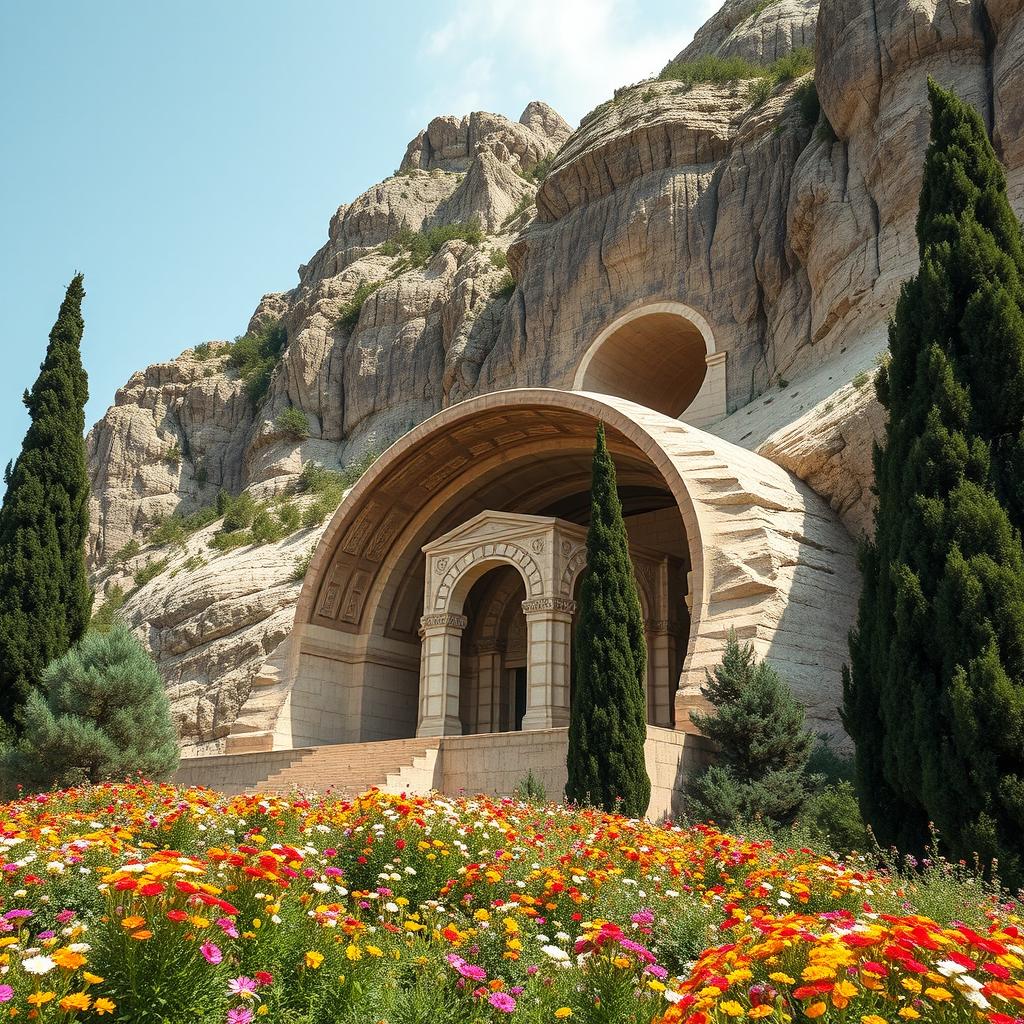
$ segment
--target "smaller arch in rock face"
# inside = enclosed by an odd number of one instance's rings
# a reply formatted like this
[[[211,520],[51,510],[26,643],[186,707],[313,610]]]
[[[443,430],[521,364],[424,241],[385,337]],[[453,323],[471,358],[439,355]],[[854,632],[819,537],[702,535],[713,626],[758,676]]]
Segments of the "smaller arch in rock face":
[[[725,414],[724,353],[717,353],[710,326],[700,314],[681,302],[662,302],[641,306],[618,317],[602,331],[583,355],[574,378],[573,389],[622,397],[672,417],[696,423],[708,423]]]

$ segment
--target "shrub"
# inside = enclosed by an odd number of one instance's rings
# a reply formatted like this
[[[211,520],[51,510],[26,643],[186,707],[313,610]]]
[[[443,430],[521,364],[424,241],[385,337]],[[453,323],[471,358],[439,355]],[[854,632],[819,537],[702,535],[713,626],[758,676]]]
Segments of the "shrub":
[[[120,613],[126,602],[127,597],[123,589],[115,584],[107,588],[103,601],[94,613],[90,623],[90,629],[98,633],[107,633],[117,623],[122,621]]]
[[[275,419],[275,429],[287,438],[296,441],[302,441],[309,437],[309,424],[306,416],[298,407],[291,406],[279,413]]]
[[[288,578],[293,582],[299,582],[303,581],[308,571],[314,551],[312,547],[306,554],[297,559],[291,572]]]
[[[507,299],[512,295],[516,287],[516,282],[510,271],[506,271],[499,280],[495,287],[495,296]]]
[[[194,358],[199,361],[206,361],[212,356],[212,346],[210,342],[204,342],[194,346],[193,351]]]
[[[800,819],[814,831],[827,839],[832,849],[840,853],[855,850],[865,850],[869,848],[870,839],[862,817],[852,783],[845,780],[823,788],[809,797],[800,812]]]
[[[224,500],[218,499],[218,509],[223,516],[222,532],[228,533],[247,528],[251,526],[256,512],[256,503],[249,491],[244,491],[236,497],[227,496],[222,490],[221,495],[226,495]]]
[[[175,467],[179,466],[182,460],[182,455],[180,447],[177,442],[173,442],[163,453],[163,460],[170,465]]]
[[[298,507],[294,502],[287,501],[282,503],[276,508],[275,512],[283,530],[287,534],[294,532],[300,528],[301,522],[301,513]]]
[[[339,329],[346,331],[352,331],[358,323],[362,308],[366,300],[377,290],[381,287],[383,281],[371,282],[361,281],[350,299],[342,305],[337,322]]]
[[[508,265],[507,253],[506,250],[498,248],[491,251],[489,257],[491,264],[497,269],[507,269]]]
[[[252,544],[271,543],[281,539],[285,534],[280,522],[267,507],[259,507],[254,514],[249,532]]]
[[[758,107],[764,104],[772,94],[775,86],[772,80],[767,77],[759,77],[751,81],[747,88],[747,98],[753,107]]]
[[[425,228],[415,232],[405,226],[389,241],[407,253],[407,266],[420,267],[428,263],[447,242],[460,239],[472,245],[478,245],[484,240],[484,234],[478,220],[467,221]]]
[[[177,768],[179,756],[177,736],[171,722],[167,695],[155,663],[123,624],[115,624],[107,633],[90,633],[67,654],[49,664],[42,675],[42,690],[31,693],[23,711],[21,739],[3,752],[0,771],[7,786],[16,783],[38,788],[125,779],[136,772],[156,780],[169,778]]]
[[[168,557],[156,560],[152,559],[148,559],[145,565],[136,570],[134,574],[134,580],[137,588],[141,588],[164,571],[169,563]]]
[[[679,81],[687,90],[699,83],[722,85],[743,80],[763,80],[769,84],[758,86],[757,95],[762,103],[777,85],[800,76],[813,68],[814,52],[808,47],[800,47],[769,64],[754,63],[741,57],[720,57],[709,55],[687,61],[672,61],[659,74],[659,81]]]
[[[111,563],[116,566],[121,565],[138,555],[141,549],[139,542],[134,537],[127,542],[112,556]]]
[[[195,466],[194,475],[195,482],[201,486],[204,486],[208,481],[208,468],[204,465],[200,464],[200,465]]]
[[[186,532],[183,520],[177,514],[161,518],[147,536],[147,543],[158,546],[175,543],[179,543],[185,539]]]
[[[526,192],[519,200],[509,214],[503,221],[501,226],[504,228],[508,226],[535,203],[536,197],[535,193]]]
[[[211,537],[208,542],[208,547],[221,551],[228,551],[238,547],[245,546],[252,543],[248,529],[241,529],[233,532],[218,532]]]
[[[552,153],[540,159],[526,176],[539,185],[544,181],[548,174],[556,154]]]
[[[266,394],[274,371],[287,344],[287,333],[282,320],[268,321],[256,329],[236,339],[228,354],[228,365],[237,370],[244,384],[250,401],[255,408]]]
[[[795,93],[795,100],[799,108],[802,119],[807,126],[813,126],[818,123],[821,110],[820,101],[815,81],[811,79],[799,85]]]
[[[714,709],[710,714],[691,713],[693,724],[719,746],[718,762],[709,767],[687,787],[688,813],[697,820],[713,820],[722,826],[759,818],[781,824],[791,824],[807,798],[811,781],[806,768],[815,739],[805,730],[803,708],[767,661],[757,661],[751,644],[740,645],[734,631],[730,631],[721,664],[707,674],[703,693]]]
[[[525,803],[542,804],[547,802],[546,788],[541,780],[536,777],[530,768],[526,776],[521,779],[514,789],[514,796]]]

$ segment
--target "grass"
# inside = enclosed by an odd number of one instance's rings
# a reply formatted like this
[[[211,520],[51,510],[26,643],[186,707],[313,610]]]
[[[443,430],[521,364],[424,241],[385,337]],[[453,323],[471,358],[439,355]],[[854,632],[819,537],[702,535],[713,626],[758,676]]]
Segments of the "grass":
[[[352,331],[358,323],[362,308],[368,298],[382,286],[382,281],[373,282],[361,281],[350,299],[342,305],[337,322],[338,328],[344,331]]]
[[[148,559],[145,565],[136,570],[133,578],[137,589],[145,586],[149,582],[164,571],[169,563],[169,558],[165,558],[159,559]]]
[[[686,89],[704,83],[720,85],[749,80],[767,80],[768,95],[777,85],[800,76],[813,68],[814,57],[812,48],[800,47],[769,64],[753,62],[741,57],[720,57],[709,55],[687,61],[674,61],[669,63],[658,76],[660,81],[673,81],[681,83]]]
[[[115,584],[106,589],[103,601],[93,614],[90,623],[90,629],[102,633],[106,633],[116,624],[121,621],[121,612],[127,600],[127,595],[121,587]]]
[[[288,439],[299,442],[308,438],[310,434],[308,418],[299,408],[291,406],[278,414],[274,422],[276,431]]]
[[[180,544],[190,535],[209,525],[218,518],[217,507],[210,506],[202,508],[187,516],[172,515],[161,519],[146,536],[146,543],[160,546],[170,544]]]
[[[253,408],[257,407],[267,392],[275,369],[287,344],[287,332],[281,320],[269,321],[257,329],[237,338],[229,351],[228,365],[237,370]]]

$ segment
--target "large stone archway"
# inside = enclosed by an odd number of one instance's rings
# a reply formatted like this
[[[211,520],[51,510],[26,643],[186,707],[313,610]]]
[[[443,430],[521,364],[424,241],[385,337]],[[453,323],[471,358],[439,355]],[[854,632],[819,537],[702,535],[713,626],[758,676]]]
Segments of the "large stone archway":
[[[731,627],[772,660],[807,707],[811,726],[841,736],[837,717],[846,634],[854,618],[857,576],[854,545],[825,502],[777,465],[682,422],[619,397],[547,389],[524,389],[489,394],[447,409],[414,429],[386,452],[349,493],[317,546],[299,600],[291,635],[268,662],[232,738],[238,750],[413,736],[417,727],[426,559],[422,548],[485,511],[553,517],[582,525],[588,505],[590,463],[596,424],[604,421],[628,522],[683,562],[689,622],[674,708],[676,728],[688,728],[690,708],[700,705],[704,670],[717,663]],[[557,596],[571,600],[571,573]]]

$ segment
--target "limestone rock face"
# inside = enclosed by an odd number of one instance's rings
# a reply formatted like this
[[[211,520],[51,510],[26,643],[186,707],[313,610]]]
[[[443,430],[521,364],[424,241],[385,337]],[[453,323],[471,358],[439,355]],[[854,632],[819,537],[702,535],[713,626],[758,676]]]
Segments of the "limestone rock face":
[[[676,60],[692,60],[703,56],[740,57],[759,63],[770,63],[794,49],[814,46],[819,0],[774,0],[766,5],[757,0],[727,0],[722,6],[696,34],[693,41],[677,55]]]
[[[323,247],[301,268],[294,288],[262,298],[252,323],[281,318],[290,341],[256,412],[215,345],[204,361],[193,351],[135,374],[88,437],[93,494],[89,557],[99,574],[113,553],[168,513],[208,506],[219,488],[279,492],[310,459],[333,467],[353,462],[449,404],[484,392],[518,386],[571,387],[584,353],[613,320],[650,303],[683,302],[707,323],[717,353],[724,353],[728,416],[710,429],[776,461],[823,494],[854,536],[871,528],[871,445],[882,429],[883,414],[861,376],[872,372],[902,282],[917,270],[914,218],[928,131],[926,84],[929,74],[977,105],[991,126],[1018,215],[1024,209],[1024,0],[796,0],[727,0],[679,57],[738,56],[765,64],[800,46],[815,46],[819,122],[807,97],[810,78],[781,84],[759,104],[745,82],[692,87],[656,80],[623,90],[572,130],[546,103],[530,103],[517,121],[486,112],[436,118],[410,144],[398,172],[335,212]],[[130,599],[129,608],[172,682],[190,743],[216,743],[250,687],[258,650],[272,648],[298,587],[271,581],[259,561],[278,557],[270,544],[249,554],[223,556],[220,572],[195,577],[210,602],[205,610],[173,565]],[[472,220],[487,233],[481,245],[451,239],[414,267],[399,233]],[[274,422],[289,407],[306,415],[310,436],[300,442],[283,435]],[[353,325],[338,318],[373,284]],[[259,593],[243,591],[247,572],[265,582]],[[241,624],[209,640],[227,621]]]

